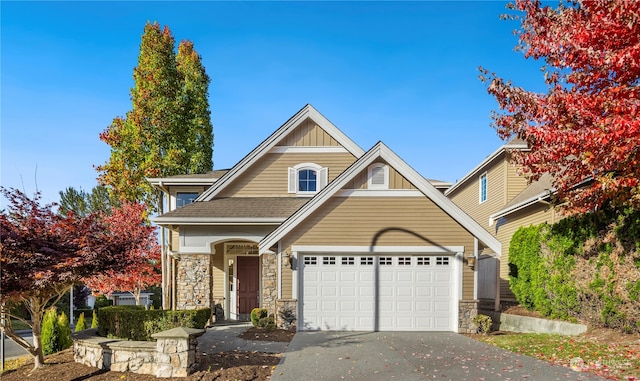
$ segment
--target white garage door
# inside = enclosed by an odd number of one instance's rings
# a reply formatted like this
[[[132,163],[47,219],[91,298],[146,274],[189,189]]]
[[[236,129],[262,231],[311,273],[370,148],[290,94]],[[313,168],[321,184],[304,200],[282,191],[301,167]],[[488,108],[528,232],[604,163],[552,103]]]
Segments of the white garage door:
[[[300,330],[318,330],[443,331],[454,331],[457,318],[454,312],[456,300],[453,265],[454,256],[400,255],[366,256],[333,254],[321,255],[303,255],[301,262],[300,271],[302,291],[302,323]]]

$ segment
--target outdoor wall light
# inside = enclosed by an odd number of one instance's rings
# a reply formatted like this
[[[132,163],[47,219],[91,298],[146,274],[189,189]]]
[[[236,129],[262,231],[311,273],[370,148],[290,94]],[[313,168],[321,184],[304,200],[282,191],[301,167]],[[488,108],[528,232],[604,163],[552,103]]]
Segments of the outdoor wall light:
[[[476,260],[475,254],[468,254],[466,258],[467,258],[467,266],[473,270],[475,268]]]

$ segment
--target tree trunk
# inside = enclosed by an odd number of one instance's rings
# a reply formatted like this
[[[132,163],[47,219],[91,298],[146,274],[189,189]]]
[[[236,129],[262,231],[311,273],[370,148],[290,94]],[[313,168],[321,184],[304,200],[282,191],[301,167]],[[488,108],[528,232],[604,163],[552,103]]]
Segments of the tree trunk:
[[[32,355],[34,359],[34,370],[44,365],[44,358],[41,340],[41,326],[43,315],[43,311],[33,311],[32,316],[32,324],[33,344],[33,348],[28,350]]]

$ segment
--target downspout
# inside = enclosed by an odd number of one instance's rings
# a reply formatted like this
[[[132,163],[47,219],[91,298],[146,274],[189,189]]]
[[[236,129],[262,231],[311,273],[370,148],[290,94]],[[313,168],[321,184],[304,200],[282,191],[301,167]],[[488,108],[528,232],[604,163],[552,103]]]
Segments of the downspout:
[[[161,248],[161,272],[162,276],[161,278],[162,300],[162,308],[166,310],[168,307],[167,277],[167,253],[166,236],[165,227],[161,226],[160,232]],[[161,189],[158,194],[158,214],[160,215],[164,214],[163,196],[163,192]],[[160,183],[160,188],[162,188],[162,183]]]

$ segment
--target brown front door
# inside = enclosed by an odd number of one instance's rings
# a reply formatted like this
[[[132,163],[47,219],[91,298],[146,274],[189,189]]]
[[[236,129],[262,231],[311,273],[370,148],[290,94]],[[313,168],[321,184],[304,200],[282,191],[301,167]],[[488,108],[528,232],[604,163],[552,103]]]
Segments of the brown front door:
[[[258,296],[259,286],[259,257],[255,256],[237,256],[237,305],[239,318],[242,320],[249,320],[251,310],[259,306]]]

